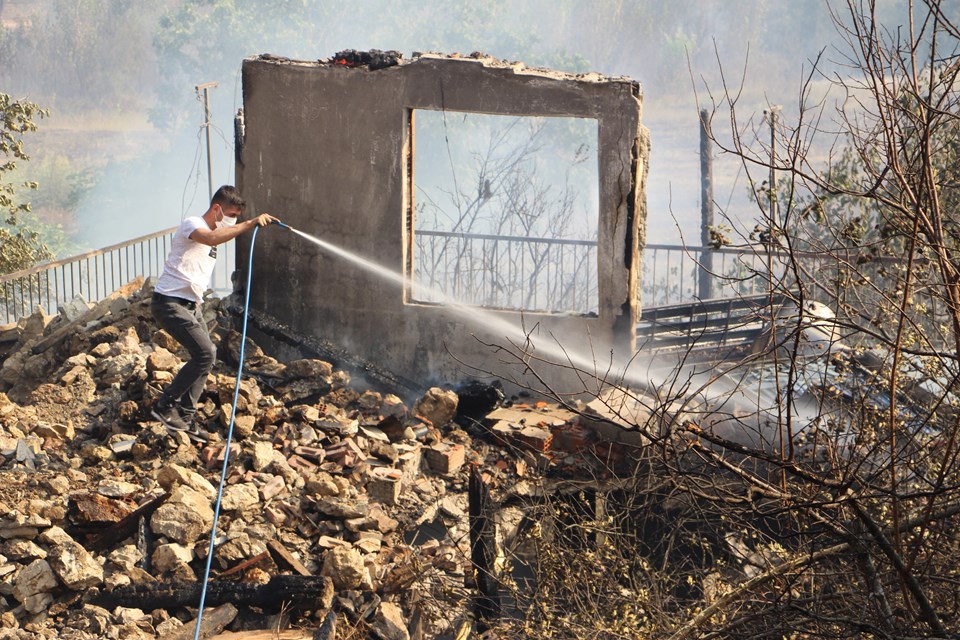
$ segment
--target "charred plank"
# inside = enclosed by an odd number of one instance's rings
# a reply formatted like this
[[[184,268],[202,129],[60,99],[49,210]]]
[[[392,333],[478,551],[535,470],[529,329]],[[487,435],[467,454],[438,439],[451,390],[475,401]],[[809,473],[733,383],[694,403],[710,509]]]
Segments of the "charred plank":
[[[244,584],[232,581],[212,581],[208,583],[205,601],[210,607],[228,603],[256,607],[270,611],[277,611],[286,606],[299,607],[317,607],[318,603],[328,602],[334,590],[330,578],[321,576],[305,576],[282,575],[272,577],[268,583],[263,585]],[[171,609],[186,606],[196,606],[199,602],[202,589],[202,583],[160,582],[124,586],[107,593],[101,593],[95,598],[96,604],[112,609],[117,606],[134,607],[150,610],[158,608]]]

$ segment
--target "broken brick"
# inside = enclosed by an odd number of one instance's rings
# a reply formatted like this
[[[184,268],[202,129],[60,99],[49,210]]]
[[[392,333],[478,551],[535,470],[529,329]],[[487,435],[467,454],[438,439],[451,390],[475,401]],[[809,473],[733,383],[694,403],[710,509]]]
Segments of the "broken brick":
[[[261,497],[263,501],[268,501],[275,497],[280,493],[285,490],[286,486],[285,482],[282,476],[273,476],[269,481],[260,488]]]
[[[579,425],[568,425],[553,429],[554,439],[552,445],[553,450],[572,453],[577,453],[586,447],[590,445],[594,438],[593,432]]]
[[[465,448],[459,444],[440,443],[423,450],[429,469],[435,473],[442,475],[451,475],[456,473],[463,465],[465,461]]]
[[[526,426],[518,432],[514,434],[515,441],[520,445],[525,446],[534,451],[541,452],[545,452],[550,450],[553,439],[553,434],[546,429],[540,427],[530,426]]]
[[[319,466],[300,456],[295,454],[290,456],[287,460],[290,467],[298,471],[305,479],[311,477],[317,470]]]
[[[399,477],[375,474],[367,484],[367,492],[371,499],[389,505],[394,505],[398,503],[402,487],[402,483]]]
[[[322,447],[306,446],[297,446],[294,451],[299,456],[313,460],[318,463],[323,462],[326,456],[326,451]]]

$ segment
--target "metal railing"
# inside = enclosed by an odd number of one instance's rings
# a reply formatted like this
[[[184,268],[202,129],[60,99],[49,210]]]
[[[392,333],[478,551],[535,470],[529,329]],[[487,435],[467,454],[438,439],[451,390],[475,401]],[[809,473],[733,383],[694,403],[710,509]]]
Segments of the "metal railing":
[[[414,285],[409,293],[415,301],[441,304],[447,299],[483,307],[586,314],[597,311],[598,302],[597,245],[595,241],[507,236],[418,230],[415,235]],[[865,263],[861,255],[766,251],[764,247],[714,248],[651,244],[644,246],[640,302],[644,309],[708,299],[739,298],[792,290],[797,277],[812,285],[813,296],[835,309],[850,305],[860,309],[876,307],[886,290],[894,291],[905,267],[898,258],[873,259]],[[38,305],[50,313],[79,295],[87,302],[96,302],[137,276],[159,276],[176,228],[171,228],[95,251],[0,276],[0,323],[5,324],[31,314]],[[220,296],[232,292],[231,275],[235,268],[235,248],[233,242],[218,246],[218,258],[210,287]],[[933,318],[940,317],[943,304],[932,291],[917,291]],[[872,287],[850,287],[851,278],[872,283]],[[928,267],[915,261],[914,270]],[[859,300],[847,300],[855,292]]]
[[[597,245],[595,241],[418,230],[415,234],[414,287],[411,298],[418,302],[442,303],[445,299],[491,308],[587,314],[598,308]],[[644,307],[680,304],[700,299],[751,296],[767,293],[770,280],[781,276],[783,260],[750,250],[657,244],[648,244],[643,251],[641,300]]]
[[[445,300],[454,300],[463,304],[495,308],[542,312],[594,313],[598,310],[597,241],[422,230],[415,232],[414,286],[410,292],[415,302],[441,303]]]
[[[54,313],[64,304],[79,296],[86,302],[97,302],[137,276],[147,278],[160,275],[176,228],[174,227],[97,250],[0,276],[0,318],[3,324],[14,322],[33,313],[41,305],[47,313]],[[234,242],[219,246],[217,261],[210,286],[218,293],[229,293],[232,289],[230,276],[234,268],[235,256]]]
[[[739,299],[761,296],[792,298],[802,291],[804,302],[821,302],[836,314],[838,325],[853,333],[900,313],[904,314],[909,326],[920,329],[911,336],[923,342],[922,348],[936,348],[947,339],[944,329],[951,321],[951,305],[936,262],[917,256],[910,265],[911,294],[905,304],[899,297],[907,280],[908,261],[900,256],[879,256],[855,248],[826,251],[782,251],[762,246],[715,249],[672,245],[647,245],[644,250],[641,299],[641,306],[644,310],[714,299]]]
[[[687,247],[682,245],[648,244],[643,249],[643,270],[641,276],[641,302],[644,307],[682,304],[701,299],[716,299],[753,296],[767,293],[771,282],[778,282],[785,272],[785,255],[772,254],[768,256],[761,251],[750,249],[699,247]]]

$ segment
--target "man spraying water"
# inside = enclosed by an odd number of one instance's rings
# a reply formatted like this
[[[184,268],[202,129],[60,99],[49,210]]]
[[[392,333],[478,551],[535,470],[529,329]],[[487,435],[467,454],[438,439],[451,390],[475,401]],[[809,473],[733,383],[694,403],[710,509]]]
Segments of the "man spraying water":
[[[152,298],[151,309],[157,324],[188,350],[190,357],[154,404],[150,414],[172,430],[189,432],[199,435],[194,423],[198,402],[215,360],[216,350],[202,317],[202,300],[216,262],[217,247],[256,227],[279,222],[274,216],[263,213],[254,218],[238,222],[246,203],[235,186],[225,185],[217,189],[205,214],[185,218],[173,236],[172,245]]]

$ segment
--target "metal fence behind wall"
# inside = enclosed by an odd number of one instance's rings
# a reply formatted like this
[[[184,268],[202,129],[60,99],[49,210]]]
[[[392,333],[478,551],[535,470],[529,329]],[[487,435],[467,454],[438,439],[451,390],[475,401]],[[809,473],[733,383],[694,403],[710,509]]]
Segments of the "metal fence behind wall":
[[[670,305],[692,302],[701,298],[700,277],[706,277],[709,281],[709,299],[748,297],[767,293],[770,281],[779,281],[785,271],[783,256],[774,256],[772,260],[762,253],[754,250],[700,247],[687,247],[680,245],[647,244],[643,249],[643,266],[641,288],[641,300],[643,307]],[[712,257],[709,274],[702,270],[700,265],[705,261],[700,257],[708,252]]]
[[[494,308],[509,308],[533,311],[589,313],[598,308],[597,253],[596,242],[427,231],[416,231],[415,279],[426,287],[414,288],[413,296],[416,301],[442,303],[445,296],[463,303]],[[50,314],[78,295],[91,303],[99,300],[137,276],[159,276],[171,242],[175,227],[119,244],[0,277],[0,324],[12,323],[41,306]],[[650,244],[644,247],[640,301],[645,308],[692,302],[701,299],[700,277],[709,278],[710,299],[749,297],[768,293],[773,282],[777,291],[792,290],[788,255],[752,249],[711,248]],[[894,257],[861,264],[856,256],[796,253],[793,257],[814,298],[836,309],[845,305],[856,290],[858,309],[878,305],[884,291],[895,291],[905,265]],[[235,268],[235,242],[218,246],[218,258],[210,287],[220,296],[232,292],[231,275]],[[943,315],[936,291],[917,291],[934,319]],[[705,273],[700,266],[702,253],[712,253],[712,273]],[[849,287],[850,274],[872,283],[874,288]],[[919,262],[913,268],[928,268]]]
[[[868,325],[877,321],[878,314],[899,312],[901,302],[898,298],[906,280],[908,264],[904,258],[893,256],[879,257],[853,249],[828,252],[766,252],[764,247],[733,249],[715,249],[669,245],[647,245],[644,249],[641,300],[643,310],[700,301],[699,277],[707,277],[710,294],[705,300],[740,299],[766,295],[782,295],[788,298],[798,294],[802,282],[805,300],[823,303],[837,315],[838,323],[850,328]],[[910,301],[902,310],[911,326],[923,328],[922,334],[935,346],[943,339],[941,325],[949,323],[951,316],[935,263],[918,257],[913,263]],[[712,271],[708,273],[701,268],[701,254],[708,251],[712,253]]]
[[[422,286],[412,291],[414,301],[440,303],[447,299],[465,304],[494,308],[542,312],[594,313],[598,310],[597,245],[596,241],[417,230],[414,266],[414,280]]]
[[[124,284],[138,276],[160,276],[176,228],[171,228],[108,247],[6,275],[0,276],[0,320],[3,324],[15,322],[20,318],[31,314],[39,305],[48,313],[55,313],[61,305],[80,295],[87,302],[99,301]],[[235,256],[234,242],[220,246],[211,286],[218,294],[229,293],[232,289],[230,276],[234,268]]]

